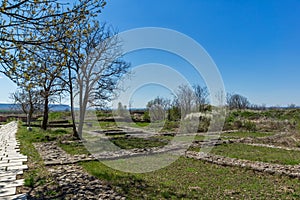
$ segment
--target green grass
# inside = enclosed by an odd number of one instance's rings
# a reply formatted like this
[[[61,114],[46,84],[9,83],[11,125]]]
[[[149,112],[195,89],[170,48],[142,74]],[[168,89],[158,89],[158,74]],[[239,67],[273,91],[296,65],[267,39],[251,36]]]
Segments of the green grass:
[[[220,135],[222,139],[223,138],[227,138],[225,139],[232,138],[238,138],[251,137],[255,138],[253,137],[264,137],[274,135],[274,133],[270,133],[254,132],[233,132],[231,133],[224,133]]]
[[[63,119],[67,119],[67,118],[71,117],[71,113],[69,112],[50,112],[49,115],[49,121],[58,121]]]
[[[252,146],[244,144],[238,143],[234,143],[232,144],[226,144],[214,147],[211,153],[228,157],[235,158],[244,159],[254,161],[258,161],[272,163],[288,165],[295,165],[300,163],[300,152],[298,151],[290,151],[279,149],[264,147]]]
[[[139,128],[148,126],[150,123],[148,122],[136,122],[134,123],[130,123],[130,126]]]
[[[203,141],[205,138],[205,136],[200,135],[196,135],[194,138],[195,141]]]
[[[34,128],[32,132],[27,131],[26,127],[20,126],[19,124],[19,128],[17,134],[17,138],[20,142],[20,152],[23,154],[28,156],[28,160],[27,164],[29,168],[29,170],[24,171],[25,186],[29,187],[33,187],[44,184],[48,176],[48,173],[43,163],[43,161],[39,154],[34,147],[32,143],[35,142],[39,142],[45,138],[46,133],[42,131],[40,131]]]
[[[71,129],[54,129],[45,131],[39,128],[34,127],[33,126],[32,131],[27,131],[27,128],[23,126],[20,125],[19,128],[19,132],[23,133],[18,135],[18,136],[20,140],[29,142],[33,143],[34,142],[44,142],[57,140],[60,136],[70,133]]]
[[[99,162],[86,162],[81,164],[88,172],[112,185],[116,190],[124,195],[129,199],[233,199],[296,199],[300,197],[300,182],[296,179],[291,179],[287,177],[283,177],[255,172],[251,170],[243,169],[235,167],[227,167],[219,166],[192,159],[181,158],[169,166],[154,172],[139,174],[132,174],[126,173],[112,169]]]
[[[87,171],[93,175],[113,186],[114,189],[129,199],[300,199],[300,183],[298,179],[293,179],[283,176],[265,174],[237,167],[225,167],[206,163],[202,161],[184,158],[181,158],[169,166],[154,172],[139,174],[131,174],[111,169],[100,162],[85,162],[79,164]],[[25,127],[20,127],[18,132],[17,137],[21,143],[21,152],[28,155],[28,160],[29,170],[24,173],[25,183],[28,187],[34,187],[38,185],[42,185],[49,181],[49,175],[40,156],[33,146],[32,142],[45,142],[49,140],[58,140],[60,136],[70,133],[70,129],[59,129],[47,131],[43,131],[34,127],[32,132],[28,132]],[[211,152],[221,155],[251,160],[255,160],[273,163],[288,164],[295,164],[300,162],[300,152],[280,150],[263,147],[254,147],[243,144],[230,144],[215,147]],[[141,148],[165,145],[173,136],[158,136],[155,138],[146,139],[117,137],[111,139],[121,147],[126,149],[135,148]],[[79,154],[88,153],[83,144],[74,142],[69,144],[58,144],[70,154]],[[205,137],[196,135],[196,139],[200,140]],[[253,133],[254,136],[260,136],[260,133]],[[55,193],[49,195],[55,195]]]
[[[114,144],[123,149],[143,148],[147,148],[163,146],[167,144],[167,141],[161,141],[160,139],[154,138],[142,139],[144,138],[132,138],[118,137],[114,137],[110,139]]]
[[[42,185],[46,183],[47,179],[49,179],[49,174],[46,169],[44,165],[43,161],[36,149],[34,148],[33,143],[38,142],[44,142],[56,140],[61,136],[69,133],[71,131],[68,129],[57,129],[49,130],[45,131],[39,128],[32,128],[32,131],[28,131],[27,128],[19,124],[18,132],[17,132],[16,136],[20,143],[20,152],[23,154],[28,156],[28,160],[27,164],[29,168],[29,170],[24,171],[25,186],[30,187],[35,187],[39,185]]]
[[[300,110],[299,108],[295,108],[293,109],[277,109],[261,111],[245,110],[236,110],[230,111],[230,112],[227,117],[227,119],[231,119],[235,118],[235,119],[239,118],[251,120],[252,119],[259,119],[265,117],[269,119],[285,120],[286,118],[287,120],[299,118],[300,114]]]
[[[63,150],[72,155],[78,155],[85,154],[89,155],[90,153],[83,144],[75,141],[76,142],[74,142],[67,144],[58,143],[58,146],[62,148]]]
[[[102,129],[113,129],[117,128],[117,123],[115,122],[110,122],[100,121],[99,124]]]

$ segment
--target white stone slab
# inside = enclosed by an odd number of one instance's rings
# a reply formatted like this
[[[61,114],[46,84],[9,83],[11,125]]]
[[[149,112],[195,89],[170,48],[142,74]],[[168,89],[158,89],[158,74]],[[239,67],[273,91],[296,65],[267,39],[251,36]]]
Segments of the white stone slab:
[[[18,161],[20,162],[7,162],[1,163],[0,161],[0,168],[3,167],[19,166],[21,166],[23,165],[23,162]]]
[[[16,193],[16,187],[12,187],[8,188],[4,188],[2,189],[1,187],[0,192],[0,199],[2,199],[2,197],[6,196],[15,195]]]
[[[16,179],[16,175],[6,175],[8,176],[4,176],[0,178],[0,182],[7,181],[15,181]]]
[[[4,176],[2,175],[10,174],[19,175],[23,174],[23,169],[13,169],[15,170],[10,170],[4,171],[6,170],[0,170],[0,177]]]
[[[12,160],[23,159],[27,159],[27,156],[20,155],[18,156],[8,157],[4,156],[0,156],[0,160]]]
[[[1,171],[0,172],[0,181],[2,177],[9,176],[14,176],[18,175],[17,172],[17,171],[12,172],[4,171],[5,172]]]
[[[24,183],[24,179],[14,180],[16,181],[1,181],[1,178],[0,180],[0,190],[3,189],[11,187],[18,187],[23,185]]]
[[[8,172],[10,170],[24,170],[28,169],[28,166],[26,165],[23,165],[19,166],[11,166],[7,167]],[[1,170],[1,166],[0,168]]]
[[[1,200],[26,200],[27,198],[27,194],[20,194],[16,195],[3,197],[1,197]]]

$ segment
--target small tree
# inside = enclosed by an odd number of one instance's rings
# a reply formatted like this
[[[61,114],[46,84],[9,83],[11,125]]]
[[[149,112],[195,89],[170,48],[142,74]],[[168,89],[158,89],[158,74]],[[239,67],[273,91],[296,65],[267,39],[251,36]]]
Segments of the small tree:
[[[188,114],[189,114],[196,109],[196,102],[197,100],[193,90],[187,85],[180,85],[175,95],[176,95],[174,98],[175,104],[181,109],[181,113],[182,117],[184,117]]]
[[[208,103],[209,102],[208,99],[209,93],[207,87],[202,87],[199,85],[194,85],[193,88],[196,99],[196,104],[200,112],[205,111],[205,107]]]
[[[10,98],[12,99],[17,107],[21,108],[22,111],[27,115],[28,119],[28,126],[30,127],[32,119],[33,114],[36,112],[41,110],[43,102],[39,91],[28,87],[22,87],[24,88],[19,88],[16,92],[12,93]]]
[[[166,111],[169,109],[170,105],[170,101],[171,100],[160,97],[156,97],[155,99],[148,102],[146,107],[147,107],[151,121],[160,121],[165,119],[166,115]]]
[[[250,107],[250,103],[247,98],[241,95],[237,94],[228,94],[227,97],[227,104],[230,109],[245,109]]]

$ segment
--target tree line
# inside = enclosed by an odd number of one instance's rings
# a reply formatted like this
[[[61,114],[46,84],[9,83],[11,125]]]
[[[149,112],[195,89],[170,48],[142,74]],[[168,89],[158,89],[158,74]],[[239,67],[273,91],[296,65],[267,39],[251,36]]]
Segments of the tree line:
[[[200,112],[204,113],[212,111],[212,105],[210,104],[209,97],[210,95],[207,87],[202,86],[197,84],[191,87],[188,85],[180,85],[174,95],[172,99],[164,98],[159,96],[148,102],[146,106],[146,112],[144,118],[149,121],[158,121],[162,120],[167,119],[171,121],[178,121],[182,118],[186,117],[188,114],[193,113]],[[265,109],[265,107],[251,104],[247,97],[243,96],[239,94],[232,93],[227,93],[226,98],[226,107],[231,110],[236,109]]]

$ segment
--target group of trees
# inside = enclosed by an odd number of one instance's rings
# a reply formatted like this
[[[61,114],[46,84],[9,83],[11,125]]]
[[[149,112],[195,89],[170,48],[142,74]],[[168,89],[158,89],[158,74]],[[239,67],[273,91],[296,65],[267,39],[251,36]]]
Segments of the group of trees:
[[[126,62],[121,59],[122,52],[119,39],[115,37],[115,33],[112,27],[100,23],[95,19],[107,2],[103,0],[78,0],[71,4],[62,3],[57,0],[22,0],[18,1],[10,0],[4,0],[0,6],[0,61],[1,67],[0,71],[18,85],[19,89],[12,95],[17,103],[21,105],[23,110],[31,117],[38,108],[44,111],[43,117],[42,128],[47,130],[49,107],[49,103],[57,101],[58,96],[69,96],[72,115],[74,137],[80,137],[83,124],[84,116],[88,106],[93,106],[102,105],[112,98],[112,92],[116,86],[116,82],[121,75],[126,72],[129,66]],[[77,95],[80,110],[79,119],[79,128],[77,129],[75,125],[74,100]]]
[[[175,121],[179,120],[189,114],[195,112],[205,112],[211,110],[211,106],[209,100],[209,92],[207,88],[200,85],[195,85],[191,87],[187,85],[180,85],[174,95],[172,100],[161,97],[157,97],[147,103],[146,108],[150,114],[149,118],[150,116],[151,121],[157,121],[167,118],[171,121]],[[226,97],[226,104],[229,109],[247,109],[253,107],[247,98],[239,94],[230,94],[228,93]]]
[[[177,90],[173,97],[173,99],[169,99],[161,97],[157,97],[147,103],[146,107],[148,111],[147,116],[149,112],[149,117],[151,121],[158,121],[163,120],[167,118],[171,121],[175,121],[180,120],[180,118],[185,116],[193,112],[204,112],[208,110],[209,101],[208,99],[209,95],[208,91],[206,87],[202,87],[199,85],[195,85],[191,87],[187,85],[180,85]]]

